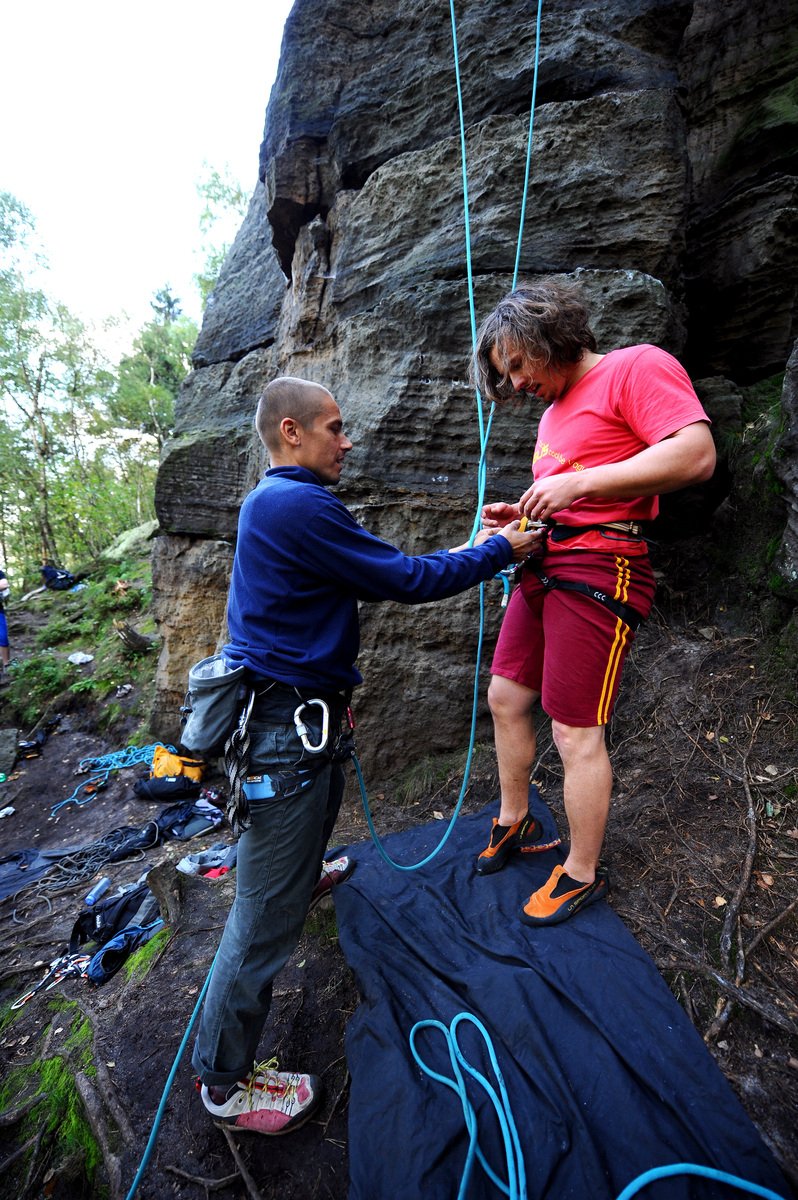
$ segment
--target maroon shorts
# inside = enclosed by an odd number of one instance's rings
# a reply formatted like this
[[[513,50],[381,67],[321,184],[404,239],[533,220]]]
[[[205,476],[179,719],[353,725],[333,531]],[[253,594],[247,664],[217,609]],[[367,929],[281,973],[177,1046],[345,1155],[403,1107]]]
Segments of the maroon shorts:
[[[522,569],[520,581],[514,590],[501,627],[491,667],[492,673],[519,683],[540,695],[543,708],[557,722],[574,727],[593,727],[608,723],[618,691],[623,662],[635,636],[627,623],[594,598],[572,591],[545,588],[532,570]],[[549,554],[542,565],[548,577],[589,584],[647,617],[653,601],[655,584],[648,556],[630,557],[582,550]]]

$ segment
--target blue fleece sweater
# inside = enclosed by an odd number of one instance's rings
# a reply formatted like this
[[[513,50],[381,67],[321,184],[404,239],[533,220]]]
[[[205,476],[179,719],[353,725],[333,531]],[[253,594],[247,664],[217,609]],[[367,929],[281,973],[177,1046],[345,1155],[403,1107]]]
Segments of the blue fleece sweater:
[[[355,664],[359,649],[358,600],[418,603],[447,598],[491,577],[511,561],[512,551],[507,539],[498,534],[479,546],[456,552],[409,556],[364,530],[335,496],[308,469],[286,466],[272,468],[242,504],[228,606],[230,641],[223,651],[233,665],[243,664],[255,674],[297,686],[311,686],[328,691],[351,687],[362,680]]]

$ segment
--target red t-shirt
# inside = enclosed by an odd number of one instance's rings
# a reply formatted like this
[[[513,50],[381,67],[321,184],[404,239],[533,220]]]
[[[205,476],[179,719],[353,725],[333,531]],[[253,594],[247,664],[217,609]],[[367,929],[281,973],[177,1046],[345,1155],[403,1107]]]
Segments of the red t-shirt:
[[[654,345],[640,345],[609,352],[562,397],[547,408],[541,417],[532,465],[535,480],[566,472],[624,461],[686,426],[708,418],[683,367],[674,357]],[[570,525],[651,520],[659,511],[658,496],[632,498],[581,498],[555,515],[555,520]],[[549,550],[580,548],[581,538],[555,545],[549,542]],[[585,535],[592,549],[594,540]],[[606,549],[620,549],[614,544]]]

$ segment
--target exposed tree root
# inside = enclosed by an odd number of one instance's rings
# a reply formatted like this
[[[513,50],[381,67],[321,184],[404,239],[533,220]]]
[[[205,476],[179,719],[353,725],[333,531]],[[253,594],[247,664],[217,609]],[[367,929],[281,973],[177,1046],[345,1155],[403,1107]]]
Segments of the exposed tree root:
[[[83,1103],[89,1125],[101,1151],[108,1180],[111,1200],[121,1200],[125,1193],[122,1186],[122,1172],[120,1160],[112,1148],[112,1139],[100,1097],[86,1074],[77,1070],[74,1075],[76,1088]]]
[[[191,1174],[173,1165],[165,1165],[165,1170],[202,1187],[208,1192],[219,1191],[228,1188],[240,1178],[238,1171],[232,1174],[219,1179],[208,1178]]]
[[[249,1172],[238,1149],[229,1126],[219,1123],[215,1123],[224,1135],[233,1158],[243,1181],[252,1200],[264,1200],[262,1195]]]

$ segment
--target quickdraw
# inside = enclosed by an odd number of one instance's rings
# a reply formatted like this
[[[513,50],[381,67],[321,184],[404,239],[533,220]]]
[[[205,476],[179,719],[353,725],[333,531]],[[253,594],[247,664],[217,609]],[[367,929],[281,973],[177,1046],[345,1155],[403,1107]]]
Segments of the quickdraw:
[[[72,977],[85,978],[91,956],[87,954],[78,954],[70,953],[62,956],[52,961],[47,971],[40,981],[11,1004],[11,1009],[15,1010],[21,1008],[27,1003],[42,989],[49,991],[64,979]]]

